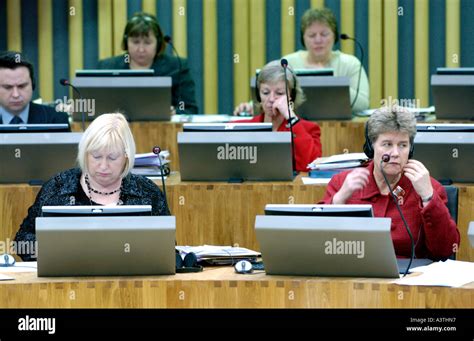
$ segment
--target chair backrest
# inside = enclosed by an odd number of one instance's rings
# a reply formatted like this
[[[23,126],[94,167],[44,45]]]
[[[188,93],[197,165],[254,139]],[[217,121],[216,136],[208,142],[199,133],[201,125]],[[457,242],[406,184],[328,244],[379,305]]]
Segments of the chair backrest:
[[[451,216],[456,223],[457,225],[458,211],[458,188],[455,186],[449,185],[445,185],[444,187],[446,191],[447,195],[447,200],[448,198],[447,205],[448,209],[451,215]]]
[[[458,189],[456,186],[448,185],[444,185],[447,195],[447,206],[451,216],[456,223],[457,225],[458,211]],[[454,260],[456,259],[456,253],[454,253],[448,258]]]

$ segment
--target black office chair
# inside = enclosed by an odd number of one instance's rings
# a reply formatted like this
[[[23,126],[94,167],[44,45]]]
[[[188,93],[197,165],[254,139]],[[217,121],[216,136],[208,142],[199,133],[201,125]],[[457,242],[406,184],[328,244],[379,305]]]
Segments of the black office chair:
[[[451,215],[451,216],[456,223],[457,225],[458,211],[458,189],[456,186],[450,185],[446,185],[442,187],[444,187],[446,191],[447,195],[447,200],[448,198],[447,205],[448,209]]]
[[[447,206],[451,216],[456,223],[457,225],[458,211],[458,189],[456,186],[450,185],[444,185],[447,195]],[[448,258],[454,260],[456,259],[456,253],[454,253]]]

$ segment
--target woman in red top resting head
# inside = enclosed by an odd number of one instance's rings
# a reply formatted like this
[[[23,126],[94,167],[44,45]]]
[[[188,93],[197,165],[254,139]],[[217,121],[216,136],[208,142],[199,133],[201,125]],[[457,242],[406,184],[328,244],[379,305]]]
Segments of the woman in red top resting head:
[[[298,118],[294,111],[300,104],[304,102],[304,95],[297,78],[288,66],[287,70],[288,92],[290,96],[290,114],[288,111],[285,83],[285,74],[279,60],[268,63],[263,67],[258,76],[256,81],[257,101],[257,109],[258,115],[249,120],[233,121],[236,122],[271,122],[273,125],[273,131],[290,131],[289,119],[291,114],[294,139],[294,144],[296,167],[296,171],[307,171],[307,165],[322,155],[322,151],[320,139],[320,128],[317,124]]]
[[[329,204],[372,204],[375,217],[388,217],[392,219],[391,234],[397,256],[402,257],[410,257],[411,251],[411,242],[395,204],[389,194],[389,188],[383,178],[382,169],[385,173],[391,188],[398,198],[398,202],[413,236],[415,245],[415,254],[417,258],[445,259],[457,251],[460,240],[459,231],[446,206],[447,196],[444,187],[434,179],[430,177],[429,172],[422,163],[411,158],[413,151],[413,144],[416,133],[416,120],[413,114],[398,107],[382,108],[374,112],[367,123],[366,130],[366,143],[363,151],[372,159],[367,168],[357,168],[351,171],[340,173],[334,176],[329,183],[322,203]]]

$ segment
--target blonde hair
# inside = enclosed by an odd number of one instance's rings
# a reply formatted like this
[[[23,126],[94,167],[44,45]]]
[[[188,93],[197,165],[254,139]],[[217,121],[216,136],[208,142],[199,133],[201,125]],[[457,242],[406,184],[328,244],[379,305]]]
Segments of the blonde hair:
[[[83,173],[88,173],[88,155],[94,151],[105,150],[122,151],[125,153],[126,163],[122,172],[121,177],[126,177],[133,167],[136,150],[134,139],[127,121],[123,115],[119,113],[109,113],[98,116],[89,126],[84,133],[79,144],[77,160]]]
[[[259,92],[260,90],[260,86],[262,83],[269,84],[275,84],[281,81],[285,82],[285,73],[280,61],[281,60],[275,60],[268,63],[262,68],[257,77],[256,82],[256,91]],[[294,72],[290,66],[287,66],[286,78],[288,82],[288,91],[290,96],[291,97],[291,93],[294,93],[296,98],[291,98],[290,101],[293,101],[293,109],[298,108],[306,99],[302,89],[299,84],[298,79]],[[259,113],[263,111],[262,107],[261,102],[256,102],[256,108]]]

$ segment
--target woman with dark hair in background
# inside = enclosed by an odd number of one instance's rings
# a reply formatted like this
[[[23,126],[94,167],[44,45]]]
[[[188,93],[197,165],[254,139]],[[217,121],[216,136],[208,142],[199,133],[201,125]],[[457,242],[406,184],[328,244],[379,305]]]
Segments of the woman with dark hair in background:
[[[175,113],[180,114],[197,114],[198,110],[195,98],[195,84],[186,60],[165,54],[166,42],[162,31],[155,16],[145,13],[136,13],[128,22],[125,28],[122,44],[122,49],[126,51],[125,54],[99,61],[98,68],[103,69],[153,69],[156,76],[168,76],[172,77],[172,103]]]

